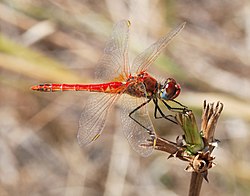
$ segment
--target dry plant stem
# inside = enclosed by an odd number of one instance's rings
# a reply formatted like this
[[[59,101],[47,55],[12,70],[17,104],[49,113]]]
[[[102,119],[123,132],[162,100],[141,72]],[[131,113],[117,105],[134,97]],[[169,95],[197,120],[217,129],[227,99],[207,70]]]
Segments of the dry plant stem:
[[[205,179],[208,183],[208,170],[214,166],[213,162],[214,158],[211,154],[214,148],[216,140],[214,138],[215,128],[219,117],[223,109],[223,104],[219,102],[215,103],[207,103],[204,100],[204,105],[203,112],[202,116],[201,133],[199,131],[192,111],[188,111],[187,113],[177,113],[176,119],[178,123],[184,132],[184,138],[185,144],[181,138],[177,137],[176,142],[172,142],[163,138],[157,137],[155,141],[153,139],[146,144],[142,145],[146,147],[149,146],[154,146],[155,149],[166,152],[170,154],[169,158],[174,157],[178,158],[181,160],[189,162],[189,164],[186,169],[186,171],[192,171],[192,172],[189,190],[189,196],[199,196],[201,190],[203,179]],[[192,147],[200,147],[197,151]]]
[[[176,144],[163,138],[156,138],[156,144],[154,148],[157,150],[163,151],[168,153],[171,154],[171,155],[176,153],[179,149],[176,145]]]
[[[196,172],[192,172],[191,181],[190,183],[189,196],[198,196],[200,193],[203,180],[203,178],[201,174]]]
[[[204,100],[204,106],[203,110],[202,119],[201,129],[203,133],[204,137],[207,142],[207,145],[212,142],[214,141],[214,137],[215,129],[218,119],[223,109],[223,104],[219,102],[218,101],[216,105],[214,108],[214,103],[208,104]],[[203,177],[201,173],[192,172],[191,181],[190,180],[189,196],[199,196],[203,180]],[[213,149],[210,148],[212,154]]]

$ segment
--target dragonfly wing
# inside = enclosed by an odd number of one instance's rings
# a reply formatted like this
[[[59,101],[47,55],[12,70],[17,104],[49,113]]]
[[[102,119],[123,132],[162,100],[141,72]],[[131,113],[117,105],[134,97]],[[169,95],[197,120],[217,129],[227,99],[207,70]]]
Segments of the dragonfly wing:
[[[161,38],[156,42],[153,44],[143,52],[137,56],[134,60],[133,65],[131,69],[131,73],[139,73],[139,72],[147,70],[148,67],[156,60],[158,56],[162,51],[175,36],[184,28],[185,24],[185,22],[184,22],[171,31],[165,36]]]
[[[98,80],[104,81],[115,80],[122,80],[127,76],[128,72],[128,44],[129,30],[130,22],[127,20],[122,20],[115,25],[112,32],[111,36],[109,40],[106,44],[104,51],[104,53],[98,64],[98,72],[96,72],[96,76]]]
[[[78,142],[81,146],[83,146],[97,139],[100,135],[104,128],[106,118],[111,107],[116,100],[119,96],[119,94],[94,93],[94,91],[89,98],[86,104],[80,119],[79,124],[79,128],[77,136]]]
[[[134,113],[133,112],[133,117],[144,126],[143,127],[137,123],[132,119],[129,117],[129,113],[135,109],[137,107],[147,100],[146,98],[138,98],[130,96],[131,95],[124,94],[122,97],[122,110],[121,112],[122,128],[125,136],[128,140],[133,149],[134,150],[141,155],[145,157],[149,156],[152,152],[153,151],[153,147],[142,147],[141,144],[145,144],[149,142],[150,138],[151,140],[152,138],[150,135],[144,127],[148,128],[147,129],[151,131],[151,133],[155,134],[154,128],[148,114],[147,107],[148,106],[144,106],[138,110]]]

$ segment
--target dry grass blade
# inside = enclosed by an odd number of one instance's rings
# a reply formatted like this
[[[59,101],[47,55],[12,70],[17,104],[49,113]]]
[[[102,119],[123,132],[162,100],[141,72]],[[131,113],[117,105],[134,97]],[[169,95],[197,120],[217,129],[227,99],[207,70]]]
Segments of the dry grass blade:
[[[42,80],[48,80],[58,82],[62,81],[62,77],[66,81],[76,82],[81,80],[76,75],[65,69],[63,64],[60,63],[55,60],[49,58],[40,53],[24,47],[12,41],[6,37],[0,34],[0,52],[1,50],[0,59],[1,59],[0,66],[5,69],[23,74],[25,76]]]

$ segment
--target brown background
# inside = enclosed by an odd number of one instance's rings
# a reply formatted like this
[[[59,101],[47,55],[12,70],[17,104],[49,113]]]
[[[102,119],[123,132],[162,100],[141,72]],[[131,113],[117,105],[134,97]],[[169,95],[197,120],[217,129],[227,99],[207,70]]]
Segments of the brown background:
[[[30,86],[42,82],[62,82],[69,83],[94,81],[94,68],[101,54],[114,23],[122,19],[128,19],[132,22],[130,41],[130,57],[133,57],[178,24],[186,20],[186,27],[173,41],[150,69],[151,73],[159,78],[174,77],[182,85],[182,91],[177,100],[188,106],[195,111],[196,118],[199,123],[203,99],[213,102],[219,100],[226,105],[216,131],[216,136],[221,142],[214,152],[217,166],[209,171],[209,184],[203,183],[202,195],[246,195],[250,190],[249,146],[250,94],[250,22],[250,2],[245,0],[179,1],[148,0],[114,1],[76,1],[9,0],[0,2],[0,168],[0,195],[89,195],[93,196],[144,195],[187,195],[190,174],[185,172],[186,163],[173,159],[167,160],[167,154],[156,152],[148,158],[142,158],[132,150],[121,132],[118,107],[113,110],[103,134],[96,142],[84,148],[80,148],[76,139],[78,120],[89,92],[44,93],[32,92]],[[157,134],[172,140],[182,133],[180,128],[164,120],[153,120]],[[149,105],[149,110],[152,118],[153,105]]]

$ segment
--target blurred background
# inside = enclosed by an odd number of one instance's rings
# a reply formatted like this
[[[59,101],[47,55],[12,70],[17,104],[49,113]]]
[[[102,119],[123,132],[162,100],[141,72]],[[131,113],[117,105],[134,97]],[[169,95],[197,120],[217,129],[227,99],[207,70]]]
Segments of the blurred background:
[[[215,137],[221,141],[218,148],[214,151],[216,166],[208,172],[210,183],[203,183],[201,195],[248,195],[250,191],[249,140],[250,104],[250,2],[245,0],[218,1],[162,0],[99,1],[77,0],[68,1],[54,0],[0,0],[0,195],[67,195],[116,196],[187,195],[191,173],[184,172],[187,164],[176,159],[167,159],[167,154],[156,151],[148,158],[143,158],[133,151],[124,137],[120,127],[119,111],[116,106],[112,111],[105,130],[99,139],[85,148],[80,148],[76,139],[79,118],[89,92],[46,93],[32,92],[29,87],[44,82],[73,83],[82,82],[94,82],[95,66],[102,53],[106,41],[112,30],[113,24],[122,19],[129,19],[132,23],[130,35],[129,50],[130,60],[159,38],[185,20],[186,26],[164,51],[149,71],[160,78],[174,77],[182,86],[182,91],[177,100],[193,109],[199,123],[204,99],[210,102],[221,101],[225,107],[217,127]],[[176,136],[182,134],[180,128],[165,120],[153,120],[157,134],[165,138],[175,141]],[[153,103],[149,107],[151,117],[153,117]]]

